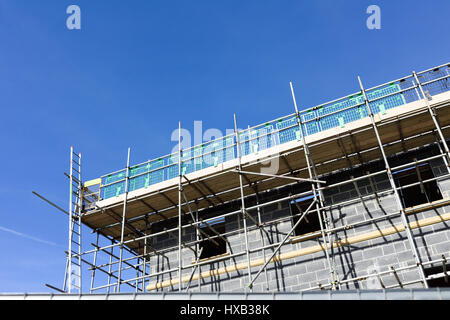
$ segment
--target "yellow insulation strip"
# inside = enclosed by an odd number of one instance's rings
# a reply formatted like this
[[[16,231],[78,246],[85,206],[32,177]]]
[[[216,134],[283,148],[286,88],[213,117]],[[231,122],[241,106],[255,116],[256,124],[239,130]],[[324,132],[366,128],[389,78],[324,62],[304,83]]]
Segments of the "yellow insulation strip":
[[[101,184],[101,178],[96,179],[92,180],[91,180],[84,183],[84,187],[87,187],[99,184]]]

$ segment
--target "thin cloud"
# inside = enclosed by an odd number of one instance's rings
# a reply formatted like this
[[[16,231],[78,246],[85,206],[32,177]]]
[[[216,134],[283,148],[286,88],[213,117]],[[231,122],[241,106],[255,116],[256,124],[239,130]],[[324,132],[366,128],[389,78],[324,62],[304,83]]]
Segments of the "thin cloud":
[[[35,236],[28,235],[11,229],[0,226],[0,230],[25,238],[39,242],[45,244],[58,247],[62,247],[61,246],[53,242],[49,241],[34,237]]]

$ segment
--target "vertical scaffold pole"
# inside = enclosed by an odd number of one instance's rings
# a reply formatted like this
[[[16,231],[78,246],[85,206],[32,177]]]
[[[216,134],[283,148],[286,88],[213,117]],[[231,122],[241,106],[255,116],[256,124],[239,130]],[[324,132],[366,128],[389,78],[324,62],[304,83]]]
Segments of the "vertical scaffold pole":
[[[365,103],[377,140],[385,165],[389,181],[392,189],[394,193],[398,209],[401,214],[401,219],[403,224],[405,228],[406,234],[411,247],[412,252],[417,265],[420,276],[422,279],[424,287],[428,289],[428,285],[422,264],[415,243],[414,238],[407,219],[405,211],[401,202],[401,199],[394,181],[391,169],[385,153],[384,149],[376,124],[373,113],[372,113],[366,93],[361,80],[358,75],[358,80],[360,87],[362,93],[364,98]]]
[[[266,255],[264,247],[266,246],[264,237],[264,233],[262,229],[260,228],[263,228],[262,223],[261,214],[261,210],[260,206],[258,190],[257,186],[255,186],[255,191],[257,207],[258,221],[261,227],[259,228],[261,241],[262,241],[262,248],[263,262],[266,263]],[[264,269],[266,285],[266,290],[269,290],[269,281],[268,277],[267,268]]]
[[[426,96],[421,83],[420,82],[418,77],[415,71],[413,71],[413,75],[422,95],[422,96],[425,101],[426,105],[431,117],[434,124],[436,128],[442,144],[443,146],[448,160],[450,160],[450,152],[445,138],[438,122],[436,112],[434,108],[431,108],[431,106]],[[420,95],[419,98],[420,100]]]
[[[447,172],[450,173],[450,165],[448,160],[446,156],[445,157],[445,153],[440,144],[440,141],[435,132],[433,133],[436,141],[437,146],[441,155],[443,155],[443,160],[447,168]]]
[[[264,247],[265,247],[264,230],[262,225],[261,212],[259,204],[259,196],[258,187],[257,185],[249,185],[253,188],[256,198],[257,208],[258,222],[260,234],[260,238],[262,242],[262,248],[263,246],[262,252],[263,258],[263,262],[266,263],[266,255]],[[269,290],[269,282],[268,277],[267,268],[264,268],[265,279],[266,283],[266,290]],[[248,125],[248,130],[250,130],[250,125]],[[270,240],[268,236],[269,241],[270,243]],[[249,183],[250,184],[250,181],[248,181]],[[276,271],[276,266],[275,269]]]
[[[125,178],[125,187],[123,207],[123,212],[121,228],[120,248],[119,261],[118,277],[117,288],[117,292],[120,292],[122,267],[124,239],[124,232],[126,220],[126,209],[128,193],[129,172],[130,162],[130,148],[128,148],[127,162]]]
[[[138,256],[136,260],[136,272],[135,289],[136,294],[139,290],[139,286],[140,268],[140,261],[141,261],[140,257]],[[140,249],[141,244],[138,242],[138,254],[139,256]]]
[[[111,285],[112,265],[112,261],[114,252],[114,242],[115,241],[111,240],[111,246],[109,256],[108,273],[108,281],[107,292],[109,295],[110,291]]]
[[[196,250],[198,258],[199,261],[202,250],[200,246],[201,235],[198,228],[194,228],[196,229],[196,238],[198,242],[196,244]],[[199,264],[197,268],[198,286],[198,291],[201,292],[201,267]],[[199,218],[198,206],[196,201],[196,213],[195,218],[197,223]]]
[[[247,265],[248,273],[249,283],[252,283],[252,276],[251,269],[250,258],[247,229],[247,213],[245,207],[244,193],[243,188],[242,175],[243,174],[239,173],[240,190],[241,198],[241,210],[243,222],[244,233],[246,248]],[[240,147],[239,134],[237,124],[236,116],[234,113],[234,122],[236,141],[238,161],[239,172],[240,171],[242,170],[241,161]],[[251,285],[249,289],[253,290]]]
[[[90,287],[90,293],[94,292],[93,291],[94,285],[94,280],[95,276],[96,268],[97,255],[100,247],[99,246],[99,234],[100,233],[96,232],[96,245],[93,259],[92,268],[91,278]]]
[[[181,165],[182,165],[181,158],[182,154],[181,141],[181,122],[179,122],[178,141],[178,163],[179,161],[178,168],[179,177],[178,186],[178,264],[179,264],[178,268],[179,292],[183,291],[182,290],[182,261],[181,248],[182,238],[181,240],[182,234],[182,230],[181,226],[182,220],[181,216],[182,212],[181,207],[182,177],[181,172],[182,174]]]
[[[147,247],[148,237],[145,237],[144,241],[143,256],[143,265],[142,278],[142,292],[145,292],[145,286],[146,280],[145,276],[147,271]],[[145,220],[145,236],[149,235],[148,234],[148,218],[146,215]]]
[[[336,288],[336,283],[338,283],[338,278],[335,270],[331,263],[328,248],[329,246],[332,251],[332,246],[328,244],[325,234],[322,220],[323,220],[321,213],[323,206],[323,195],[320,189],[320,183],[316,183],[319,189],[319,199],[318,199],[315,185],[312,181],[311,186],[318,216],[320,226],[321,230],[321,234],[324,245],[324,250],[327,262],[329,269],[332,288],[334,291]],[[296,101],[295,94],[292,82],[290,82],[290,87],[296,114],[297,121],[299,128],[303,146],[308,172],[310,179],[317,179],[317,174],[314,169],[314,176],[311,169],[311,165],[312,159],[310,158],[310,154],[308,146],[303,131],[302,121],[301,121]]]
[[[66,288],[67,284],[68,270],[69,259],[69,255],[68,254],[66,258],[65,273],[63,283],[63,292],[66,292],[67,289]]]

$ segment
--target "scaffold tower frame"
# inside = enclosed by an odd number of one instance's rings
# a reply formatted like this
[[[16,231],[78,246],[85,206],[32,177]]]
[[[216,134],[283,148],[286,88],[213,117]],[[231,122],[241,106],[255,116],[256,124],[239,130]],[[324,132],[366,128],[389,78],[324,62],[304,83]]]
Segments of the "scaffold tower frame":
[[[181,121],[179,125],[178,152],[137,165],[131,165],[131,148],[127,151],[126,168],[87,182],[81,179],[81,155],[70,149],[69,191],[69,239],[66,268],[62,291],[69,293],[82,292],[82,265],[89,267],[89,292],[122,292],[123,288],[137,292],[166,290],[191,292],[202,290],[202,280],[225,274],[239,273],[246,279],[242,291],[253,292],[255,283],[262,280],[266,291],[276,291],[269,283],[268,266],[306,254],[323,253],[329,273],[329,280],[302,291],[323,289],[340,290],[350,283],[356,283],[371,278],[376,279],[382,288],[403,288],[417,283],[428,289],[428,281],[440,276],[447,277],[446,265],[448,256],[443,255],[441,259],[423,261],[412,230],[450,218],[448,215],[411,222],[407,217],[421,208],[403,208],[400,193],[403,189],[450,177],[450,153],[447,140],[450,136],[450,63],[442,65],[367,89],[358,76],[359,89],[356,93],[299,112],[292,82],[290,86],[295,113],[241,131],[234,114],[234,133],[187,149],[181,148]],[[399,266],[354,277],[344,277],[336,268],[335,251],[339,248],[397,233],[405,234],[415,265]],[[354,185],[359,197],[348,202],[374,200],[379,203],[379,198],[385,194],[394,195],[397,207],[396,212],[346,225],[335,226],[336,217],[331,214],[332,204],[327,203],[324,192],[343,185]],[[306,210],[292,216],[297,219],[280,240],[275,240],[268,234],[271,224],[290,220],[290,216],[263,222],[261,214],[265,207],[292,200],[310,196],[312,201]],[[440,176],[405,186],[397,186],[392,173],[434,159],[441,159],[445,164],[447,172]],[[203,259],[201,243],[206,239],[213,242],[224,241],[229,247],[228,236],[243,234],[243,250]],[[399,165],[392,165],[389,159],[394,155],[420,149],[425,145],[435,145],[440,153]],[[392,227],[344,239],[338,235],[343,231],[398,217],[401,223]],[[310,214],[317,215],[321,229],[310,234],[293,236],[296,227]],[[273,200],[265,200],[262,194],[297,185],[305,186],[301,192],[285,195]],[[382,161],[384,169],[354,177],[353,170],[373,161]],[[219,232],[214,226],[215,220],[232,218],[241,226],[233,231]],[[91,230],[96,238],[90,249],[83,251],[82,226]],[[317,240],[317,245],[286,252],[281,248],[313,238]],[[176,252],[176,261],[167,268],[160,270],[154,267],[153,259],[170,261],[169,252]],[[156,248],[152,239],[164,235],[176,242],[176,246]],[[327,182],[327,174],[350,170],[348,181]],[[390,188],[379,193],[374,186],[373,178],[387,176]],[[202,213],[235,202],[240,206],[205,218]],[[427,276],[423,267],[442,263],[443,272],[438,275]],[[399,274],[415,269],[421,277],[408,282],[401,281]],[[365,179],[371,183],[372,194],[359,194],[357,183]],[[263,169],[269,161],[279,161],[278,172],[267,173]],[[251,248],[248,234],[256,229],[260,246]],[[166,221],[178,221],[175,225],[153,232],[155,224]],[[383,277],[388,275],[396,278],[398,283],[388,286],[384,284]],[[184,250],[193,254],[193,263],[183,264]],[[194,230],[194,240],[182,240],[186,230]],[[450,203],[445,200],[427,205],[438,207]],[[223,263],[221,268],[207,268],[215,263]],[[100,274],[104,283],[95,284]],[[249,197],[255,197],[255,203],[249,203]],[[233,260],[244,256],[239,264]]]

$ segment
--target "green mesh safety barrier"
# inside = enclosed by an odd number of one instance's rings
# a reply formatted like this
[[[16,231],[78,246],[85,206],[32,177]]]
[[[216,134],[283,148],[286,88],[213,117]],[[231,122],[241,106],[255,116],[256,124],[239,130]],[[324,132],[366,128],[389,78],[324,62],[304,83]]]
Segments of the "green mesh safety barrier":
[[[344,127],[348,123],[367,117],[369,113],[362,92],[347,97],[303,111],[299,111],[299,119],[295,115],[268,122],[241,132],[239,134],[241,156],[259,152],[277,145],[293,141],[300,141],[301,137],[319,133],[335,127]],[[196,146],[182,151],[181,166],[181,174],[187,174],[213,166],[216,167],[221,163],[237,158],[236,140],[234,135]],[[415,80],[411,76],[367,91],[366,92],[369,107],[372,113],[385,115],[391,109],[419,99],[423,98],[416,88],[406,89],[415,84]],[[167,180],[178,177],[179,173],[179,167],[178,154],[174,154],[129,168],[129,191],[137,190]],[[427,94],[434,95],[450,90],[449,73],[449,66],[445,66],[418,74],[419,80],[423,83],[423,87]],[[102,177],[101,198],[105,199],[121,195],[125,190],[126,170],[122,170]],[[301,124],[301,131],[299,125],[299,120]]]

